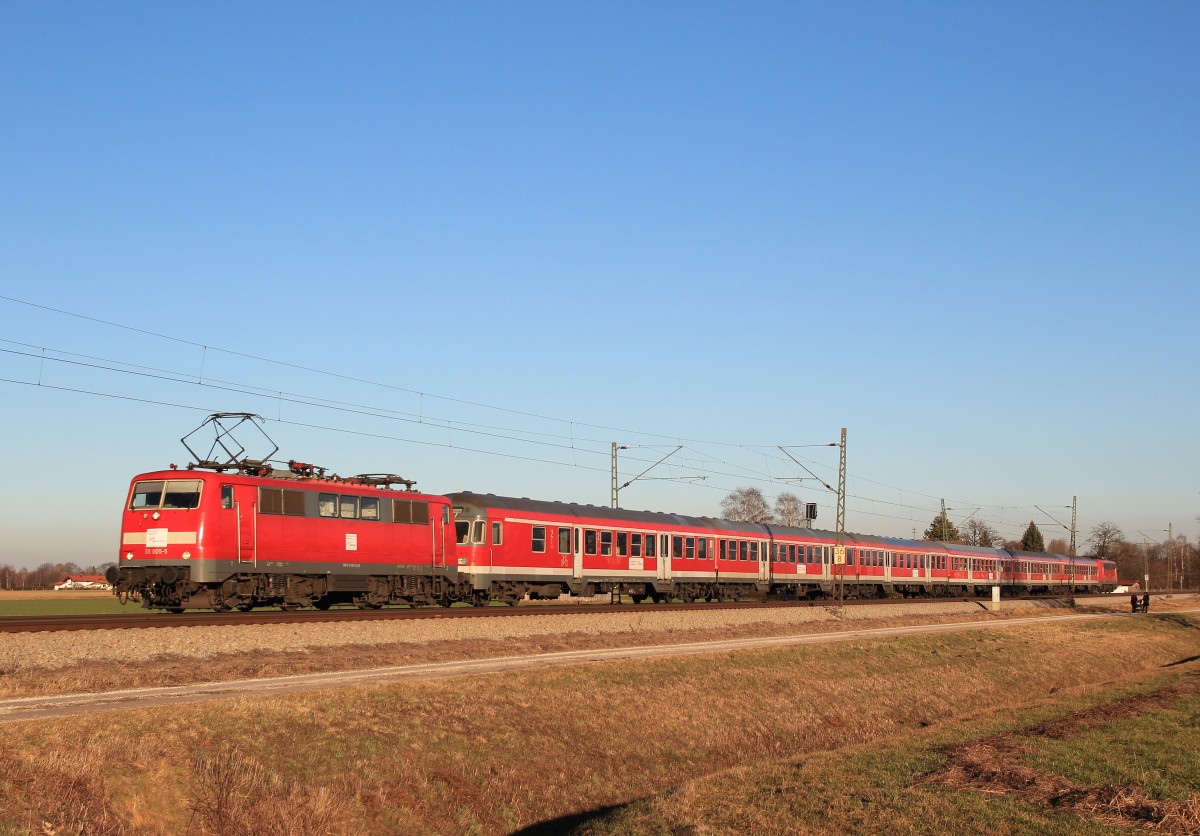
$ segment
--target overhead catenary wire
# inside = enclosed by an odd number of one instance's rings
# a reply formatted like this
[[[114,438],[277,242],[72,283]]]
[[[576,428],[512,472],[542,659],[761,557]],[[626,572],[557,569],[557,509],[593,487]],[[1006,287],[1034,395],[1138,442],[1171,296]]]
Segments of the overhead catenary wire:
[[[594,472],[606,469],[578,463],[577,453],[603,455],[603,451],[590,449],[580,444],[607,444],[607,440],[577,436],[576,427],[685,442],[701,461],[684,465],[692,469],[720,477],[774,484],[770,471],[770,461],[787,462],[784,458],[769,454],[765,445],[687,438],[578,421],[433,393],[221,347],[0,294],[0,300],[184,345],[201,349],[200,374],[162,369],[6,340],[2,341],[38,351],[12,353],[39,359],[39,386],[45,362],[71,362],[78,366],[204,386],[209,388],[306,406],[336,410],[348,414],[445,428],[449,439],[443,443],[288,421],[278,417],[275,421],[328,430],[457,449],[555,465],[566,465]],[[414,413],[290,392],[204,376],[209,351],[305,372],[372,386],[417,396],[422,408]],[[513,415],[565,424],[569,432],[554,433],[429,416],[424,411],[425,398]],[[571,452],[574,461],[568,463],[452,444],[456,432]],[[764,456],[765,470],[725,461],[697,448],[702,446],[753,450]],[[850,499],[923,513],[934,513],[934,509],[919,505],[851,494]],[[67,391],[191,409],[196,407],[68,387],[46,386]],[[856,475],[855,480],[931,500],[936,496]],[[956,504],[978,505],[1001,512],[1030,506],[999,506],[953,499]],[[913,516],[904,517],[856,508],[855,512],[883,518],[911,521]],[[1017,525],[995,517],[986,520],[994,525],[1006,527]],[[696,485],[713,490],[727,491],[731,488],[714,484]],[[714,469],[706,462],[715,462],[738,473]],[[806,458],[815,467],[833,470],[829,465]],[[78,357],[99,362],[66,361],[63,357]],[[2,379],[6,382],[28,385],[28,381]]]

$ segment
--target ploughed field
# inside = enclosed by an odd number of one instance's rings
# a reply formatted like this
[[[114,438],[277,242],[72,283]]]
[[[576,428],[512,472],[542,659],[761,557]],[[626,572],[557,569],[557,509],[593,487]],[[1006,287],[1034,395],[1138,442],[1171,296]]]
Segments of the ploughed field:
[[[332,832],[508,832],[535,824],[584,832],[844,832],[973,830],[1063,832],[1151,825],[1166,832],[1196,832],[1200,774],[1194,745],[1182,750],[1171,737],[1195,740],[1200,629],[1194,599],[1154,600],[1150,614],[1066,623],[1050,603],[1006,602],[998,614],[964,603],[678,613],[628,612],[501,619],[246,626],[0,635],[0,697],[77,692],[562,650],[846,630],[857,627],[997,619],[1039,611],[1046,621],[1031,627],[641,660],[186,705],[5,725],[0,751],[0,832]],[[1128,600],[1115,595],[1111,608],[1128,608]]]

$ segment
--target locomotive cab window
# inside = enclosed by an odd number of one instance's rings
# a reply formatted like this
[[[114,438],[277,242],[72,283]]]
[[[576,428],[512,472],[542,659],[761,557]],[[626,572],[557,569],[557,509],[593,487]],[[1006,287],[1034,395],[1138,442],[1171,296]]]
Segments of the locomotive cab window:
[[[232,485],[221,485],[221,506],[225,509],[232,509],[234,504],[233,493],[233,489]]]
[[[469,539],[470,527],[469,521],[456,521],[455,526],[457,544],[462,545],[467,544]]]
[[[202,481],[198,480],[182,480],[148,481],[135,483],[129,506],[130,510],[155,510],[159,509],[186,510],[197,508],[199,504]]]
[[[474,522],[472,529],[472,544],[477,545],[482,545],[484,542],[484,521],[479,520]]]

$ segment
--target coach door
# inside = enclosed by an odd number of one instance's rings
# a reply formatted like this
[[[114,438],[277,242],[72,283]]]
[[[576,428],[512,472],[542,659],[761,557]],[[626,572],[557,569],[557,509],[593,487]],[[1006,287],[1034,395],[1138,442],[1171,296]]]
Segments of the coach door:
[[[257,488],[253,486],[234,486],[235,496],[234,506],[236,523],[237,561],[241,564],[256,564],[257,550]]]
[[[660,535],[659,539],[661,540],[656,563],[657,569],[657,578],[662,581],[669,581],[672,577],[672,562],[671,537],[667,535]],[[647,539],[655,537],[655,534],[651,533],[646,535]]]
[[[583,569],[583,543],[582,530],[579,528],[573,528],[573,579],[578,580],[582,579]]]
[[[774,541],[760,541],[759,548],[758,579],[760,581],[769,583],[771,578],[772,556],[772,551],[774,547]]]

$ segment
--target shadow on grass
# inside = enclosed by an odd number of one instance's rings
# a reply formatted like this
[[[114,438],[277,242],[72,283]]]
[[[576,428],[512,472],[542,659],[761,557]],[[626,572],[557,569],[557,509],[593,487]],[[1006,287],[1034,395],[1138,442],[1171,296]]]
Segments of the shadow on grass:
[[[627,803],[611,805],[551,819],[531,825],[513,832],[513,836],[553,836],[557,834],[574,832],[595,819],[603,817],[619,811],[629,806],[632,802]]]
[[[1162,668],[1168,668],[1177,666],[1200,660],[1200,655],[1195,655],[1190,657],[1189,657],[1172,662],[1164,664]]]

